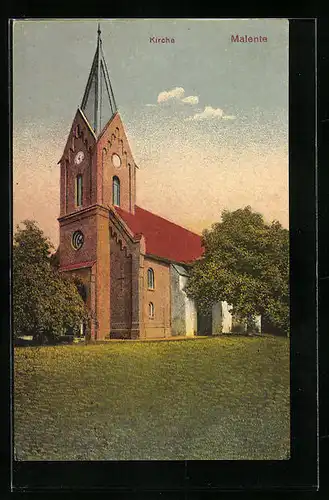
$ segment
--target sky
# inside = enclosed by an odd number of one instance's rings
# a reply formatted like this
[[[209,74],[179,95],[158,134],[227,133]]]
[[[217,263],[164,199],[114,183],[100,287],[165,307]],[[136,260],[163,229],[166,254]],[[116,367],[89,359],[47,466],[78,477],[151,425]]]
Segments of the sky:
[[[222,209],[234,210],[248,205],[264,215],[266,221],[278,220],[286,228],[289,224],[288,201],[288,21],[283,19],[247,20],[132,19],[48,20],[18,20],[13,24],[13,210],[14,226],[26,218],[35,219],[56,247],[59,237],[59,162],[77,109],[81,103],[96,47],[98,21],[101,23],[103,48],[116,101],[138,169],[137,176],[137,204],[198,233],[220,220]],[[267,42],[237,43],[230,39],[237,36],[267,36]],[[174,38],[174,43],[150,43],[152,37]]]

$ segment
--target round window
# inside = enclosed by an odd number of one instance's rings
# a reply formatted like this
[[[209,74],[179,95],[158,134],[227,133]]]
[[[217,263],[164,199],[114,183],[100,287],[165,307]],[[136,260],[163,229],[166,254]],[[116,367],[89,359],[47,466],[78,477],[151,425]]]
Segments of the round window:
[[[120,156],[115,153],[112,156],[112,162],[114,166],[114,167],[119,168],[121,165],[121,160]]]
[[[83,233],[79,230],[77,231],[75,231],[72,236],[72,245],[75,250],[79,250],[83,245],[84,241],[84,237]]]

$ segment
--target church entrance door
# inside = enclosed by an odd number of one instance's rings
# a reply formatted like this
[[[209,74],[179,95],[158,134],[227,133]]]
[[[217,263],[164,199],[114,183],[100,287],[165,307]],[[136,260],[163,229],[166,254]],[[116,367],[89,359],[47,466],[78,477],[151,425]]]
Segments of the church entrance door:
[[[203,314],[199,312],[198,311],[197,318],[197,335],[212,335],[212,313],[207,314]]]

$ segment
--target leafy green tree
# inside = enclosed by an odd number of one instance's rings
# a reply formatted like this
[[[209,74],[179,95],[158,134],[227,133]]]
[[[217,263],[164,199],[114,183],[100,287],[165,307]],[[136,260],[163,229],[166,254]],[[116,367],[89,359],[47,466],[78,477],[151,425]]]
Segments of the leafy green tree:
[[[47,340],[54,341],[62,334],[64,334],[69,330],[77,331],[81,322],[87,319],[87,311],[84,303],[73,280],[62,275],[53,264],[53,259],[51,254],[53,247],[51,243],[34,221],[24,220],[22,228],[18,226],[14,236],[13,249],[12,287],[13,293],[13,316],[14,336],[27,335],[33,335],[34,339],[42,343]]]
[[[57,270],[58,270],[60,266],[59,251],[59,246],[56,251],[57,252],[52,253],[50,257],[50,263],[53,268]]]
[[[276,221],[266,225],[261,214],[253,212],[250,206],[233,211],[223,210],[221,222],[214,224],[211,229],[203,231],[204,256],[193,266],[190,279],[185,289],[188,295],[195,300],[201,310],[206,313],[210,311],[213,303],[223,300],[233,305],[233,311],[237,316],[246,318],[250,330],[253,325],[253,316],[260,315],[267,318],[271,323],[282,331],[288,334],[289,330],[289,232]]]

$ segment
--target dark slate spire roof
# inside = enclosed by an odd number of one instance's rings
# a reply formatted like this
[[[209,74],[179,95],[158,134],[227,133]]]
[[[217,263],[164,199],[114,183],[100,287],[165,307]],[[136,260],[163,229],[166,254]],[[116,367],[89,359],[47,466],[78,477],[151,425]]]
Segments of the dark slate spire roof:
[[[101,32],[99,24],[98,29],[97,46],[87,84],[81,105],[81,108],[91,127],[97,136],[100,134],[104,127],[117,111],[117,108],[110,80],[102,47]]]

